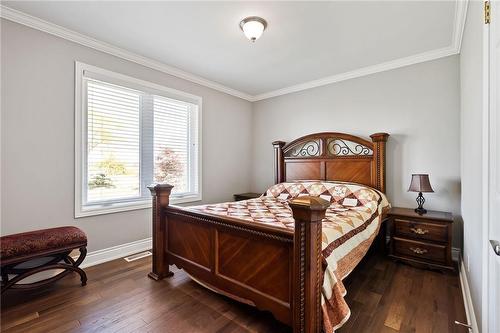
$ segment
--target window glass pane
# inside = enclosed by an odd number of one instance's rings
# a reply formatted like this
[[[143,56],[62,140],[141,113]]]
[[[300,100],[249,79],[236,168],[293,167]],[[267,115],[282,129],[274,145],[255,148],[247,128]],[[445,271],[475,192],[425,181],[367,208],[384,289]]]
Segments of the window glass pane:
[[[133,90],[95,80],[87,79],[87,86],[88,138],[87,145],[87,202],[96,202],[140,197],[140,174],[139,170],[140,162],[140,94]]]
[[[159,96],[154,96],[154,177],[156,182],[166,182],[174,186],[172,193],[177,193],[177,194],[190,192],[190,161],[189,146],[190,140],[189,136],[190,132],[189,120],[190,104],[183,102]]]

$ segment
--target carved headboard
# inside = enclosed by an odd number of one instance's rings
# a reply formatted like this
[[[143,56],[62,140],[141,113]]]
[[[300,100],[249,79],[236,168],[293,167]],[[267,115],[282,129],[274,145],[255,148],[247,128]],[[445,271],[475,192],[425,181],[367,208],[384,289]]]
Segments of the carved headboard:
[[[344,133],[326,132],[317,133],[301,137],[287,144],[281,140],[273,142],[275,154],[275,183],[297,180],[325,180],[354,182],[369,185],[385,193],[385,162],[386,144],[389,134],[385,133],[376,133],[371,135],[371,142],[362,138]]]

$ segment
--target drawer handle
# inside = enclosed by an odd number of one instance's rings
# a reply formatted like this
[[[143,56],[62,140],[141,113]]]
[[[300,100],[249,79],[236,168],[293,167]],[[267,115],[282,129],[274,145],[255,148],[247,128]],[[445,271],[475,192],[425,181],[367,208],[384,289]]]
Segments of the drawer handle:
[[[420,255],[423,254],[427,253],[428,251],[425,249],[421,249],[417,247],[417,248],[410,247],[410,250],[415,253]]]
[[[429,231],[429,230],[418,228],[411,228],[410,230],[415,233],[421,235],[427,234]]]

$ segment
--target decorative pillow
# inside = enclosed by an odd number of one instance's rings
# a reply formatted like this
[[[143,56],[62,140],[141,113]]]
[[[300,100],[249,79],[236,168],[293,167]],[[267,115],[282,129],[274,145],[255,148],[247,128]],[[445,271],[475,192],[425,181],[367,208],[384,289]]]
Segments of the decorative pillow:
[[[374,199],[372,196],[379,192],[368,186],[352,183],[320,181],[297,181],[295,182],[286,182],[277,184],[270,187],[265,194],[267,196],[272,196],[281,200],[288,200],[307,195],[314,196],[318,196],[330,202],[346,207],[356,207],[364,205],[367,202]]]

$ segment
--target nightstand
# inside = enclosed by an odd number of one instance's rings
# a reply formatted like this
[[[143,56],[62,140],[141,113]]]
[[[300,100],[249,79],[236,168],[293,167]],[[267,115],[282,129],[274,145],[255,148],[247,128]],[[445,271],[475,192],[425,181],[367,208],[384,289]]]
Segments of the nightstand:
[[[429,211],[423,215],[417,214],[414,209],[393,207],[388,214],[390,230],[390,237],[389,256],[395,259],[403,261],[411,264],[444,270],[455,270],[451,259],[452,233],[452,225],[453,221],[452,214],[447,212]]]
[[[246,193],[234,194],[234,200],[237,201],[246,200],[260,197],[263,194],[259,193],[255,193],[249,192],[250,193]]]

